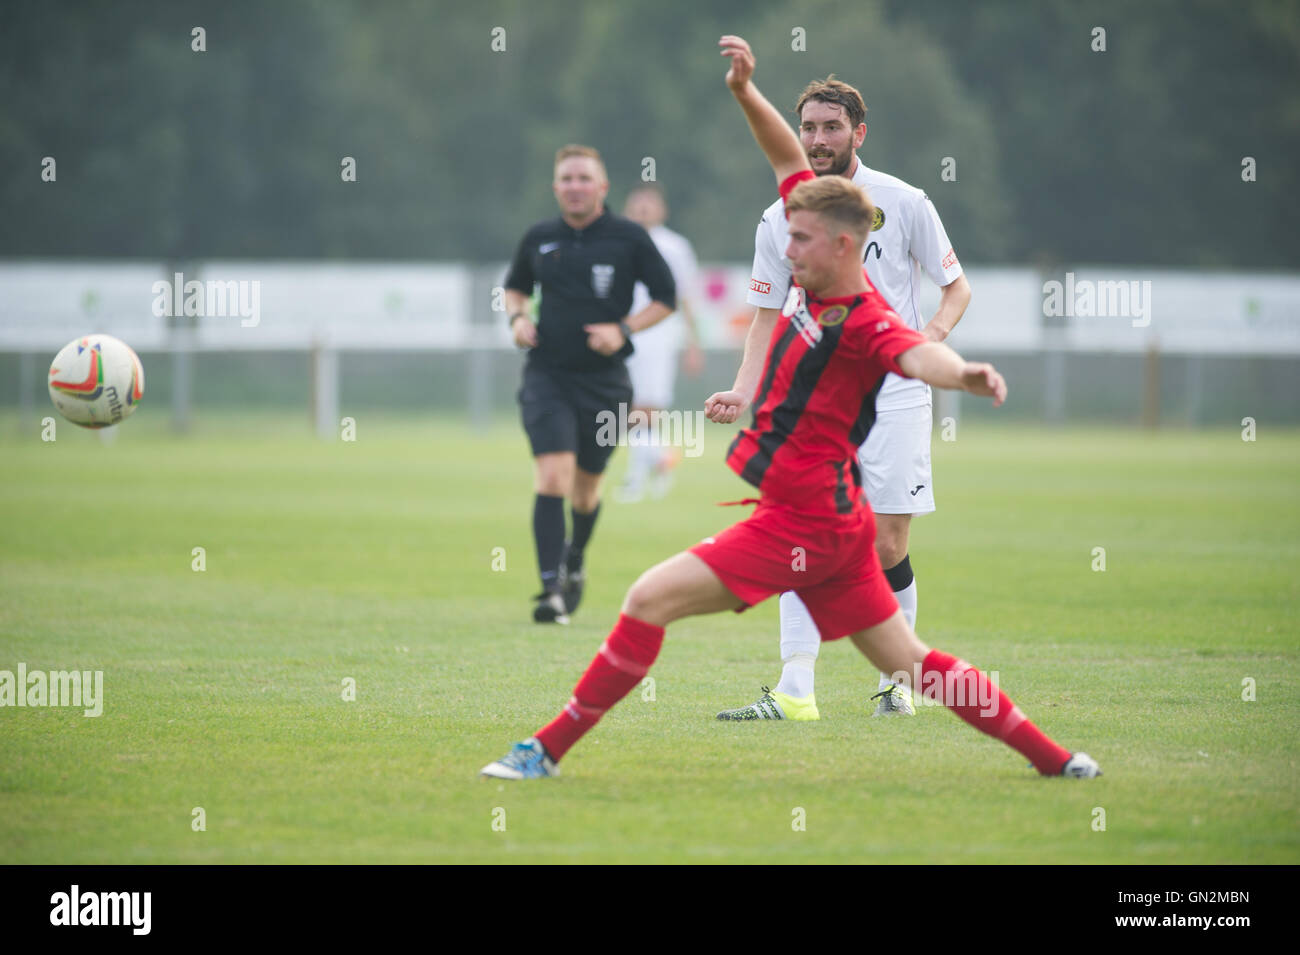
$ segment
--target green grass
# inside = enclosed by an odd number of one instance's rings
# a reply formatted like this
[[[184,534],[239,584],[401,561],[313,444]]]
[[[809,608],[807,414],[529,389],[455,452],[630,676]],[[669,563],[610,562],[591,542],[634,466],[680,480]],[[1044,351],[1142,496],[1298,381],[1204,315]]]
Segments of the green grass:
[[[748,613],[687,620],[669,629],[650,703],[637,690],[571,752],[562,779],[515,786],[477,780],[477,769],[554,715],[615,618],[623,592],[642,570],[743,515],[714,503],[747,495],[721,461],[729,429],[708,430],[704,457],[684,462],[675,494],[664,503],[605,507],[591,552],[589,597],[570,628],[541,628],[529,623],[529,596],[536,590],[530,528],[530,459],[513,421],[479,437],[448,421],[359,420],[356,443],[319,444],[288,419],[242,417],[176,440],[144,414],[109,443],[61,422],[56,443],[0,417],[0,669],[102,669],[106,708],[99,719],[61,708],[0,708],[0,861],[29,863],[284,862],[1300,862],[1300,650],[1297,646],[1300,433],[1266,433],[1246,444],[1235,429],[1199,433],[1004,429],[968,422],[954,443],[934,442],[938,514],[915,522],[911,549],[919,583],[921,638],[999,675],[1001,685],[1047,733],[1100,759],[1106,776],[1084,784],[1038,778],[1018,755],[935,707],[910,720],[871,721],[867,701],[876,677],[845,641],[824,648],[818,672],[819,724],[720,725],[713,713],[749,701],[779,674],[774,600]],[[191,831],[192,808],[206,810],[207,831]],[[192,548],[206,548],[206,571],[192,571]],[[1094,546],[1106,548],[1106,572],[1092,571]],[[356,679],[357,702],[342,701],[344,677]],[[791,830],[794,808],[806,810],[806,831]],[[505,548],[506,570],[492,571],[495,547]],[[1095,807],[1106,810],[1106,831],[1092,829]],[[1241,699],[1246,677],[1256,681],[1256,701]],[[492,829],[495,809],[505,809],[505,832]]]

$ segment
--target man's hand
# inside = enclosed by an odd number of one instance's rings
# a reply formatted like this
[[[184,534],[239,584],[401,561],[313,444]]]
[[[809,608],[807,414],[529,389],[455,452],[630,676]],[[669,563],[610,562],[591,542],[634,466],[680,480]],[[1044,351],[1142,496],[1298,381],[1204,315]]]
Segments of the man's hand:
[[[965,390],[975,395],[993,398],[994,407],[1000,406],[1005,400],[1007,393],[1007,387],[1004,377],[989,363],[967,362],[961,376],[962,386]]]
[[[726,35],[720,39],[721,54],[732,61],[725,80],[743,113],[757,144],[763,151],[774,171],[778,185],[796,173],[811,169],[801,142],[784,117],[759,91],[751,81],[755,66],[754,57],[747,42],[742,37]]]
[[[511,324],[511,329],[514,341],[518,348],[534,348],[538,343],[537,326],[527,315],[518,315]]]
[[[716,423],[728,424],[736,421],[750,403],[739,391],[732,390],[713,394],[705,401],[705,414],[708,419]]]
[[[749,84],[755,67],[755,60],[749,45],[743,38],[732,35],[725,35],[720,39],[721,55],[731,58],[731,64],[726,77],[726,83],[733,93],[739,93]]]
[[[587,344],[590,349],[604,356],[611,356],[620,351],[626,343],[626,339],[622,331],[617,323],[608,322],[584,325],[584,330],[588,335]]]

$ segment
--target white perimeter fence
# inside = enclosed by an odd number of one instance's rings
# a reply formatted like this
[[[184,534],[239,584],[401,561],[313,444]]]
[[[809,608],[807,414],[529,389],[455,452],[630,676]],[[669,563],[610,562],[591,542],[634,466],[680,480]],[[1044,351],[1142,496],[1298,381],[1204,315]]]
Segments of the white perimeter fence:
[[[172,362],[172,417],[178,428],[188,423],[193,394],[192,355],[205,352],[309,352],[312,357],[312,409],[321,436],[338,434],[340,353],[366,351],[460,353],[466,364],[471,418],[489,415],[492,354],[512,349],[498,295],[505,268],[442,263],[365,263],[209,260],[178,265],[132,261],[0,261],[0,351],[20,355],[19,390],[27,407],[37,391],[36,379],[60,346],[91,331],[116,335],[141,352],[167,354]],[[1186,356],[1189,400],[1200,401],[1201,358],[1227,356],[1300,357],[1300,275],[1161,270],[1081,265],[1050,274],[1024,268],[976,266],[967,269],[974,299],[950,341],[962,354],[1039,354],[1044,362],[1044,411],[1050,420],[1065,415],[1064,362],[1072,353],[1146,355],[1148,369],[1160,355]],[[703,266],[698,287],[690,290],[705,348],[738,350],[753,309],[743,303],[750,269],[746,264]],[[922,277],[924,312],[932,315],[940,292]],[[955,405],[943,404],[939,412],[957,414]]]

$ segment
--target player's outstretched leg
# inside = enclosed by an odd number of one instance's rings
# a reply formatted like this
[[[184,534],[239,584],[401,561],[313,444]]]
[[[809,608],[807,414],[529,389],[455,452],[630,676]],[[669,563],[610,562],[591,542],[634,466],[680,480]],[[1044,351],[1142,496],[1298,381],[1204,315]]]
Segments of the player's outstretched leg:
[[[1084,753],[1071,754],[1040,731],[1001,690],[992,684],[984,674],[964,661],[925,646],[908,625],[901,609],[882,623],[851,635],[853,642],[881,671],[890,673],[921,693],[923,697],[941,702],[973,727],[999,739],[1023,755],[1044,775],[1062,775],[1073,778],[1090,778],[1101,774],[1098,764]]]
[[[807,608],[793,591],[780,595],[780,642],[783,672],[774,691],[763,686],[761,698],[747,706],[719,712],[716,718],[720,720],[743,721],[777,719],[811,721],[820,719],[814,692],[814,669],[820,646],[820,634]]]
[[[571,699],[558,716],[530,739],[515,745],[507,755],[481,769],[481,775],[505,779],[537,778],[558,775],[557,761],[615,704],[639,684],[658,655],[667,624],[683,617],[732,609],[740,603],[703,561],[686,551],[645,572],[627,593],[619,620],[574,689]]]

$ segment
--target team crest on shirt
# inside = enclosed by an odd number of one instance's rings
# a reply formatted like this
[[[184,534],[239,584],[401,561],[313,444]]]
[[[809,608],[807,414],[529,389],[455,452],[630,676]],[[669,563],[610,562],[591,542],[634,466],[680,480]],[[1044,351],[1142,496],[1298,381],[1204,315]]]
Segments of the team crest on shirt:
[[[878,205],[875,209],[871,231],[879,231],[884,225],[886,220],[886,216],[883,210]]]
[[[824,327],[833,327],[843,323],[849,313],[849,308],[841,304],[836,304],[823,309],[817,317],[818,324]]]
[[[607,264],[593,264],[591,268],[591,281],[594,294],[599,298],[608,298],[614,278],[615,266]]]

